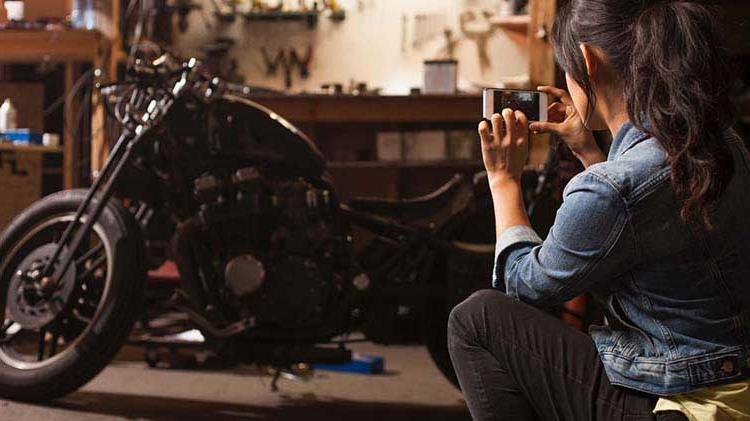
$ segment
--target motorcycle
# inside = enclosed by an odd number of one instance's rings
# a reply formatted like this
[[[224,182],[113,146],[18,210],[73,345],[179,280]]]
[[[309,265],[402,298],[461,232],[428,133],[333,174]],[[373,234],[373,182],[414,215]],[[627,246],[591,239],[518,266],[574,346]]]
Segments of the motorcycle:
[[[183,323],[199,331],[203,346],[228,359],[286,367],[299,362],[346,362],[352,358],[346,347],[352,331],[363,331],[368,340],[386,344],[398,337],[399,320],[405,307],[418,316],[422,338],[439,369],[456,384],[446,347],[446,326],[449,310],[471,292],[489,285],[495,243],[491,201],[484,173],[471,178],[458,175],[432,194],[408,200],[356,199],[341,204],[327,172],[325,159],[309,138],[277,114],[250,100],[244,89],[207,76],[196,59],[182,62],[167,53],[152,62],[139,60],[128,70],[128,80],[99,87],[110,113],[122,131],[99,175],[89,189],[63,191],[39,200],[14,219],[0,237],[0,301],[5,319],[0,326],[0,397],[38,402],[66,395],[95,377],[113,358],[127,340],[136,321],[153,343],[169,329],[150,325],[149,312],[144,307],[147,271],[171,259],[179,269],[180,285],[168,302],[171,309],[185,316]],[[359,239],[369,240],[358,250]]]

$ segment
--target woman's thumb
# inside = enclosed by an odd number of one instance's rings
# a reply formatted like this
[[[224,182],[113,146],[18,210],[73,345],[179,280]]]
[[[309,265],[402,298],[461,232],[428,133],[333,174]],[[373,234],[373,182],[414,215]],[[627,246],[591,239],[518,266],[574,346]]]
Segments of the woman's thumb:
[[[544,122],[534,122],[530,124],[529,128],[532,132],[539,133],[556,133],[557,131],[556,129],[557,125],[556,123]]]

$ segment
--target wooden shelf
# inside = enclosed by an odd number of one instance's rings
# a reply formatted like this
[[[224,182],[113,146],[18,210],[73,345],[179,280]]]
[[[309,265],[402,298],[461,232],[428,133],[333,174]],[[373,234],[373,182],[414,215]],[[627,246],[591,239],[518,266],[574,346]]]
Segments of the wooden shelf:
[[[441,123],[476,122],[481,121],[481,110],[482,100],[481,96],[469,95],[444,96],[438,95],[389,96],[308,95],[296,96],[254,96],[252,100],[272,110],[290,121],[300,123],[346,123],[429,122]]]
[[[94,61],[102,55],[102,50],[105,46],[106,39],[99,31],[77,30],[0,30],[0,43],[3,47],[0,51],[0,62],[14,62],[19,63],[28,62],[51,61],[69,62],[74,61]]]
[[[0,142],[0,150],[5,151],[17,151],[32,152],[55,153],[62,153],[63,151],[62,147],[57,147],[38,145],[33,144],[25,145],[14,144],[9,142]]]
[[[494,16],[489,18],[489,22],[493,25],[506,30],[521,31],[525,32],[527,31],[531,21],[530,15],[516,15],[514,16]]]
[[[107,53],[111,45],[118,45],[117,37],[111,41],[98,31],[66,29],[62,30],[39,30],[5,29],[0,31],[0,63],[34,63],[51,61],[64,63],[64,92],[70,92],[81,71],[81,64],[88,61],[96,68],[104,70],[105,74],[111,68],[106,61]],[[65,100],[63,130],[64,176],[64,187],[69,188],[78,186],[81,182],[78,171],[80,164],[80,145],[72,129],[79,104],[71,98]],[[100,154],[103,150],[105,131],[103,126],[105,118],[102,104],[94,91],[93,108],[91,122],[92,144],[91,164],[94,170],[98,168]]]

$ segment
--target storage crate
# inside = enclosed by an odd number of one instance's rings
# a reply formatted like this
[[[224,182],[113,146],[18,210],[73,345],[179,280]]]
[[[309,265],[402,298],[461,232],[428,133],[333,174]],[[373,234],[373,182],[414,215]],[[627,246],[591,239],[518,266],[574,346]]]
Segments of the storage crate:
[[[62,182],[62,154],[59,148],[36,146],[15,146],[7,144],[0,144],[0,197],[0,227],[4,229],[14,217],[27,207],[45,195],[61,189]]]

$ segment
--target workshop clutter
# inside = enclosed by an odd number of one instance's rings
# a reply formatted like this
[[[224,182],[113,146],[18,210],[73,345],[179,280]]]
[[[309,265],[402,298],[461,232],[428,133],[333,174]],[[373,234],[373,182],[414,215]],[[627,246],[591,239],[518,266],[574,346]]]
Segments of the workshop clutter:
[[[413,93],[435,93],[452,95],[457,92],[476,93],[486,86],[496,86],[506,78],[524,75],[528,81],[528,60],[524,51],[504,29],[502,13],[521,13],[525,10],[521,2],[486,0],[475,2],[447,0],[352,0],[336,2],[328,1],[224,1],[192,0],[188,15],[189,28],[185,34],[173,33],[173,45],[181,51],[201,51],[213,61],[218,55],[226,63],[219,75],[225,79],[289,93],[319,94],[398,95]],[[520,16],[516,32],[525,34],[524,19]],[[306,20],[312,16],[316,23],[311,26]],[[212,48],[224,43],[225,49]],[[441,62],[446,65],[430,67]],[[362,83],[367,89],[357,88]],[[357,81],[351,90],[351,81]]]
[[[51,133],[44,133],[44,86],[40,83],[18,82],[0,82],[0,141],[20,145],[32,144],[53,147],[59,147],[60,141],[60,135]]]

